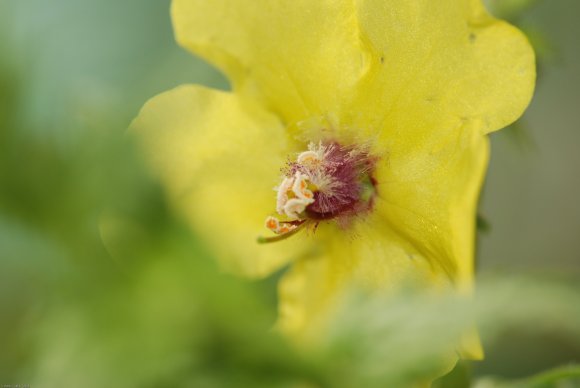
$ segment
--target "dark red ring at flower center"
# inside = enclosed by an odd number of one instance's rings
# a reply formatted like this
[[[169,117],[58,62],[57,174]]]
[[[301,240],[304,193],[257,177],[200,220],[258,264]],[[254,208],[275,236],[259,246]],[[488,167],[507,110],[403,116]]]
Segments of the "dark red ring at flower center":
[[[288,165],[287,176],[291,176],[298,171],[309,176],[315,176],[324,182],[314,194],[314,202],[308,205],[305,210],[306,217],[313,220],[326,220],[355,215],[371,210],[374,196],[376,192],[376,182],[372,175],[377,159],[369,155],[367,148],[362,146],[343,146],[336,141],[323,143],[319,147],[324,148],[324,156],[314,172],[309,166],[293,162]]]
[[[352,202],[346,203],[341,206],[338,206],[330,211],[322,212],[319,210],[317,210],[316,202],[306,208],[305,212],[308,218],[315,220],[327,220],[332,219],[345,214],[354,213],[357,206],[357,201],[353,200]]]

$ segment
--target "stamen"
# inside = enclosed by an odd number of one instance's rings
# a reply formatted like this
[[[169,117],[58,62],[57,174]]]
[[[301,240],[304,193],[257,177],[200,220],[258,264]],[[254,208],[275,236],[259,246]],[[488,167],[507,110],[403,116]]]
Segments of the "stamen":
[[[339,224],[346,225],[354,216],[371,210],[376,192],[376,184],[371,175],[376,159],[369,155],[366,146],[343,146],[336,142],[309,144],[308,150],[297,155],[296,161],[289,161],[281,183],[277,188],[276,210],[286,222],[271,216],[266,218],[266,227],[277,235],[272,237],[259,237],[258,241],[262,243],[282,240],[294,234],[307,223],[318,225],[320,221],[335,219]]]
[[[277,233],[277,232],[279,228],[279,222],[277,218],[270,216],[266,218],[265,225],[267,228]]]
[[[291,188],[293,184],[294,178],[290,177],[291,178],[286,177],[277,189],[277,205],[276,209],[279,214],[284,214],[284,205],[288,200],[288,192]]]
[[[295,175],[294,183],[292,187],[293,192],[295,193],[296,197],[310,202],[306,204],[312,203],[314,195],[312,191],[308,189],[308,181],[309,177],[308,176],[297,171]]]
[[[267,237],[259,236],[256,241],[261,244],[275,242],[284,240],[290,237],[298,232],[307,224],[307,220],[301,220],[299,221],[294,221],[292,224],[293,228],[289,231],[285,233],[276,235],[276,236]]]
[[[319,153],[312,150],[307,151],[303,152],[298,156],[297,161],[297,163],[302,164],[306,164],[306,165],[310,164],[313,165],[319,163],[321,160]]]
[[[275,217],[270,216],[266,218],[265,226],[272,231],[277,234],[284,234],[290,232],[298,226],[294,222],[290,222],[286,221],[281,222]]]

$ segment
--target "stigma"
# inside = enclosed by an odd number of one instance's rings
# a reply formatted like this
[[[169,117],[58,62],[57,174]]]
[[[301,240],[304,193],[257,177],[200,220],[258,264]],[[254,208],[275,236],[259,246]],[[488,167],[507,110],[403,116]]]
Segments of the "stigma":
[[[310,143],[307,150],[298,154],[295,160],[289,161],[283,171],[281,182],[276,188],[276,208],[277,216],[266,216],[265,225],[274,235],[270,237],[258,237],[260,243],[279,241],[291,236],[310,224],[314,229],[322,220],[335,220],[345,226],[352,217],[368,212],[371,208],[376,189],[372,175],[376,159],[369,156],[367,148],[359,146],[343,146],[336,142],[321,142],[317,144]]]

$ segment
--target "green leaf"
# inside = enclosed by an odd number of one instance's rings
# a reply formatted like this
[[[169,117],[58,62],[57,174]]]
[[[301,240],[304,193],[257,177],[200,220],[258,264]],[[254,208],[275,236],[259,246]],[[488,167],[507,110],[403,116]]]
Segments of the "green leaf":
[[[580,386],[580,366],[576,365],[568,365],[555,368],[526,378],[509,381],[500,381],[486,378],[486,379],[479,380],[477,386],[483,386],[491,388],[532,388],[573,387]]]

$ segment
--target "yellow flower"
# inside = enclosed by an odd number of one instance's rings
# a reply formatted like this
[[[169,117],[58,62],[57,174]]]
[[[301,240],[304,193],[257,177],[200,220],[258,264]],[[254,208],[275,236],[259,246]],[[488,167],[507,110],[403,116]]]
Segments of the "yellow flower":
[[[488,15],[479,0],[286,0],[258,1],[228,0],[174,0],[171,7],[177,42],[222,70],[231,80],[233,92],[224,92],[193,85],[182,86],[150,99],[132,125],[176,209],[228,268],[250,276],[265,276],[292,262],[280,285],[279,327],[290,333],[305,333],[323,323],[341,291],[352,285],[373,289],[393,289],[410,283],[430,289],[452,286],[466,292],[472,287],[476,205],[488,159],[488,133],[510,124],[522,114],[532,95],[535,77],[534,55],[525,37],[517,29]],[[476,340],[464,347],[466,355],[479,358],[481,351]],[[258,235],[264,241],[281,240],[263,245],[257,242]]]

